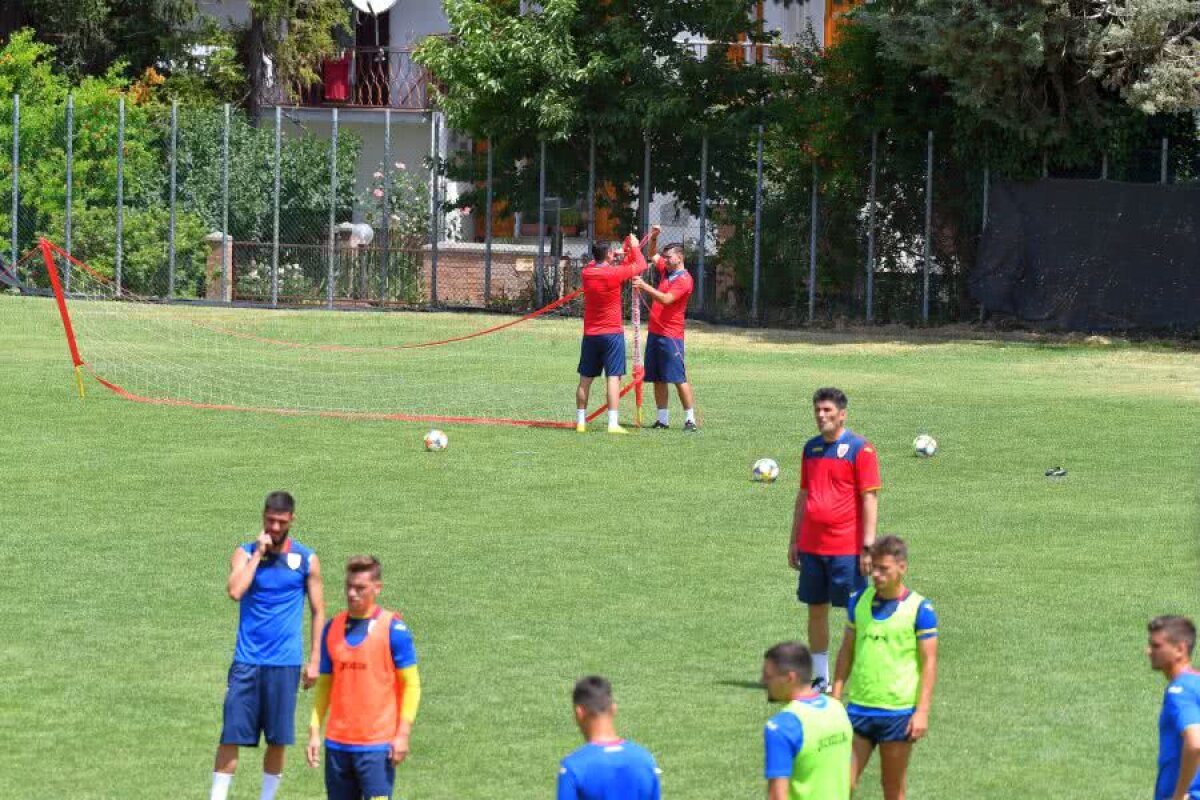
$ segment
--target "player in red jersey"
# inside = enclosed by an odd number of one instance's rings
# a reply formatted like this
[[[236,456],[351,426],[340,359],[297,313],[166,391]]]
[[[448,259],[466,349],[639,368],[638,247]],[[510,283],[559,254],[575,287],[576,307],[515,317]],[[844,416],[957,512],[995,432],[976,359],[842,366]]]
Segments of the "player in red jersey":
[[[585,432],[587,402],[593,380],[603,372],[606,376],[608,413],[608,433],[628,433],[619,423],[618,412],[621,378],[625,373],[625,348],[621,286],[647,268],[636,236],[629,234],[624,243],[623,258],[619,264],[612,263],[623,253],[608,243],[593,245],[593,259],[581,272],[584,297],[584,327],[578,371],[580,378],[576,393],[576,431]]]
[[[687,376],[684,358],[685,317],[688,302],[693,290],[693,280],[684,265],[683,249],[681,244],[670,244],[665,247],[662,255],[654,255],[651,260],[659,275],[657,286],[651,286],[639,276],[633,279],[634,287],[654,299],[650,313],[648,338],[646,344],[645,381],[653,384],[657,415],[653,428],[664,429],[669,427],[669,395],[668,384],[674,384],[685,412],[684,432],[693,432],[698,430],[695,418],[694,394]],[[651,237],[654,242],[659,229],[656,225]]]
[[[880,479],[877,453],[869,441],[845,427],[848,400],[841,390],[829,387],[816,390],[813,397],[814,416],[820,433],[804,445],[800,486],[795,506],[788,558],[791,567],[800,571],[797,597],[808,609],[807,629],[814,662],[814,687],[829,689],[828,645],[830,604],[846,609],[851,595],[864,589],[871,570],[870,548],[875,542]]]

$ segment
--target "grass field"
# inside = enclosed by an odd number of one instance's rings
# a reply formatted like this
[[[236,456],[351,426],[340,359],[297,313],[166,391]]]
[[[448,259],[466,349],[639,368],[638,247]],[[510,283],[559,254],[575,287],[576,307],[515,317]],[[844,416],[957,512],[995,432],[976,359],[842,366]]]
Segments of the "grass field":
[[[814,430],[807,399],[817,385],[838,384],[851,396],[850,425],[876,442],[882,463],[881,529],[910,539],[912,584],[934,601],[941,621],[941,667],[928,740],[916,748],[909,787],[913,798],[1127,798],[1148,796],[1153,780],[1161,678],[1148,670],[1142,651],[1146,618],[1162,612],[1200,613],[1196,508],[1200,357],[1160,346],[926,340],[706,329],[689,336],[689,361],[706,427],[699,436],[649,431],[623,438],[550,430],[450,426],[448,452],[422,452],[424,426],[136,406],[91,384],[86,401],[78,400],[58,324],[49,303],[0,296],[0,448],[4,468],[0,494],[0,641],[0,798],[95,798],[206,797],[238,609],[222,591],[230,552],[257,532],[262,497],[280,487],[298,497],[297,538],[317,548],[331,612],[341,610],[340,566],[353,552],[372,551],[385,563],[385,602],[402,610],[415,632],[425,691],[411,755],[397,779],[404,798],[532,798],[552,796],[558,759],[579,744],[568,704],[571,683],[596,670],[615,682],[621,731],[657,754],[667,798],[761,798],[761,725],[772,711],[756,684],[763,649],[803,631],[785,551],[800,445]],[[492,320],[444,315],[306,315],[294,322],[316,340],[342,341],[360,326],[419,326],[433,337]],[[554,343],[552,359],[518,353],[531,381],[561,393],[563,418],[569,418],[578,320],[536,322],[538,338]],[[322,773],[303,767],[299,748],[292,751],[280,798],[323,798]],[[258,757],[245,750],[233,797],[258,797]],[[749,465],[760,455],[779,459],[784,473],[773,487],[749,483]],[[937,435],[942,451],[931,461],[911,457],[910,442],[923,429]],[[858,797],[879,797],[874,764]],[[1071,471],[1066,480],[1048,482],[1042,471],[1061,464]],[[475,381],[505,380],[503,362]],[[310,697],[300,698],[298,731],[306,724]]]

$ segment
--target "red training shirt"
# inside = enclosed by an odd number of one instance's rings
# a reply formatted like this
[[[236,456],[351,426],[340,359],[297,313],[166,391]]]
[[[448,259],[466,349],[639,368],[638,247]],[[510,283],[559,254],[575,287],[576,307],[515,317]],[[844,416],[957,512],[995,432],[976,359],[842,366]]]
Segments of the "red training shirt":
[[[693,279],[686,269],[682,267],[675,273],[668,273],[669,265],[665,258],[656,254],[652,260],[659,273],[659,281],[656,288],[659,292],[673,294],[676,300],[669,305],[656,301],[652,304],[649,320],[649,332],[662,336],[677,339],[685,338],[685,315],[689,299],[694,287]]]
[[[820,435],[806,442],[803,453],[800,488],[808,492],[798,530],[792,530],[801,552],[828,556],[857,555],[861,552],[864,534],[861,516],[861,495],[866,492],[878,490],[881,485],[877,454],[869,441],[847,429],[833,443],[828,443]]]
[[[639,247],[628,248],[624,259],[620,265],[597,264],[593,261],[583,268],[581,275],[584,294],[584,335],[624,334],[621,285],[645,270],[646,264]]]

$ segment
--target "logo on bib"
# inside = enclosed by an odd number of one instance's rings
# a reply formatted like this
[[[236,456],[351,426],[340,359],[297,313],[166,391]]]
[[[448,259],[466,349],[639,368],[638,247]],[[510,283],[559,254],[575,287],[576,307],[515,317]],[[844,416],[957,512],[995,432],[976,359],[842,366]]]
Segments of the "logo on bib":
[[[286,562],[289,568],[293,570],[296,570],[300,568],[302,561],[302,555],[299,553],[295,553],[289,552],[286,558]]]

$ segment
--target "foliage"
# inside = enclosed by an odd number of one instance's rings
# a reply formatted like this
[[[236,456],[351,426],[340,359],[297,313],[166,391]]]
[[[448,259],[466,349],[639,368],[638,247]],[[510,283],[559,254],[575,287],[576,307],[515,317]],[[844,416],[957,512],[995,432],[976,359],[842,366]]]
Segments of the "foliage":
[[[1104,8],[1095,19],[1090,42],[1092,74],[1110,88],[1117,89],[1128,103],[1146,114],[1175,113],[1200,110],[1200,2],[1192,0],[1114,0],[1101,4]]]
[[[273,73],[270,77],[277,100],[284,95],[284,90],[306,88],[320,79],[317,71],[322,61],[337,50],[336,31],[350,29],[350,7],[341,0],[248,0],[251,20],[241,44],[251,89],[249,103],[251,113],[256,114],[267,97],[268,90],[264,59],[269,59]]]

